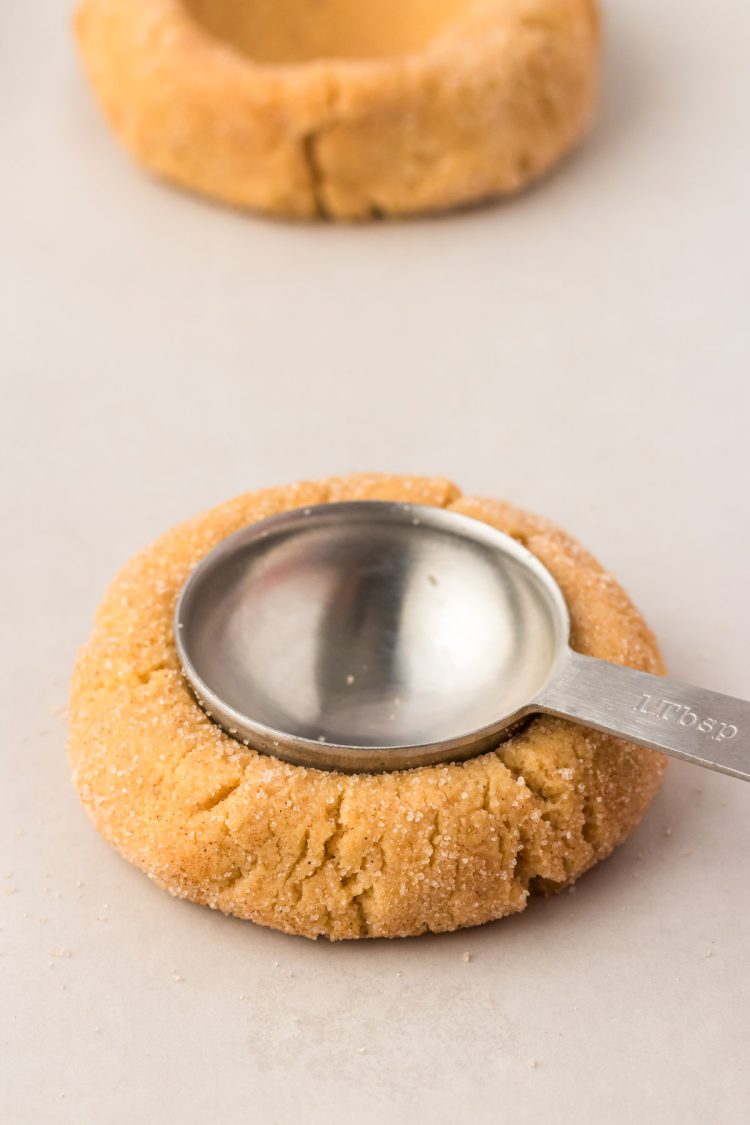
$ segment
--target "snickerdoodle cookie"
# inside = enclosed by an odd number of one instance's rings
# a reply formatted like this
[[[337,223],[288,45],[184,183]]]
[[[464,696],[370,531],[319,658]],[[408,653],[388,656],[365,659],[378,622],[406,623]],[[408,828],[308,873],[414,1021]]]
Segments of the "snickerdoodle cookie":
[[[448,507],[476,517],[523,541],[555,576],[569,604],[573,646],[582,652],[652,672],[663,671],[658,649],[649,630],[618,584],[575,542],[551,524],[502,502],[465,497],[447,480],[356,475],[246,494],[175,528],[128,563],[112,584],[97,614],[93,635],[78,658],[72,689],[70,751],[75,784],[98,830],[126,857],[172,893],[292,933],[340,938],[412,935],[473,925],[522,910],[530,893],[555,889],[571,882],[623,841],[641,819],[661,781],[664,758],[618,739],[548,717],[537,717],[496,751],[466,762],[391,773],[346,775],[293,766],[243,747],[209,720],[194,699],[179,669],[171,621],[178,592],[193,566],[222,539],[246,525],[276,513],[311,504],[356,499],[391,499]]]
[[[596,96],[600,36],[594,0],[82,0],[77,17],[77,36],[90,80],[113,127],[142,165],[177,184],[239,207],[304,218],[322,215],[350,220],[447,208],[515,191],[547,170],[577,141],[590,121]]]

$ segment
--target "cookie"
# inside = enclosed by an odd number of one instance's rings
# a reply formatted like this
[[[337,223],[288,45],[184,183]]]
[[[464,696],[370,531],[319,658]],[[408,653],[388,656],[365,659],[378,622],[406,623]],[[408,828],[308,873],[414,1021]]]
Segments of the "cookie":
[[[374,475],[339,478],[246,494],[175,528],[129,562],[113,582],[98,611],[92,636],[79,655],[72,686],[69,752],[76,787],[98,830],[128,859],[173,894],[291,933],[332,938],[395,937],[468,927],[523,910],[530,894],[563,888],[612,851],[639,823],[660,783],[666,762],[660,755],[560,719],[538,716],[494,751],[466,762],[379,774],[342,774],[293,766],[241,746],[201,711],[180,672],[171,623],[177,595],[193,566],[220,541],[242,527],[279,512],[318,503],[354,499],[389,499],[441,506],[471,515],[519,539],[547,566],[560,585],[569,606],[574,649],[656,674],[664,671],[654,638],[619,585],[570,537],[546,521],[500,501],[464,497],[446,480]]]
[[[235,206],[296,218],[323,216],[351,220],[445,209],[516,191],[548,170],[581,136],[590,121],[596,97],[600,33],[594,0],[314,0],[83,0],[77,14],[76,33],[89,79],[113,128],[140,163],[168,181]]]

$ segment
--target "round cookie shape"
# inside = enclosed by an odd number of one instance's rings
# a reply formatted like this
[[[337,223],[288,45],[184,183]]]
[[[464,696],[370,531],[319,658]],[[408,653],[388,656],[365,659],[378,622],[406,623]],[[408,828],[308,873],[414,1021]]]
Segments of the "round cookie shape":
[[[194,566],[221,540],[244,526],[280,512],[318,503],[371,498],[436,505],[467,513],[519,539],[547,566],[563,590],[571,615],[573,646],[581,652],[656,673],[664,671],[654,638],[621,588],[578,544],[548,522],[499,501],[463,497],[452,483],[438,479],[360,475],[245,494],[173,529],[129,562],[115,579],[97,612],[93,633],[77,659],[71,695],[69,751],[75,785],[98,830],[128,859],[171,893],[274,928],[314,938],[396,937],[472,926],[522,910],[530,894],[568,885],[625,839],[643,816],[661,781],[666,762],[660,755],[559,719],[539,716],[494,751],[465,762],[380,774],[340,774],[290,765],[242,746],[213,723],[199,707],[181,674],[171,626],[179,589]]]
[[[514,192],[546,171],[580,138],[590,120],[596,96],[600,36],[594,0],[252,0],[82,0],[76,22],[78,41],[92,85],[112,126],[142,165],[178,185],[238,207],[298,218],[327,217],[355,220],[444,209]]]

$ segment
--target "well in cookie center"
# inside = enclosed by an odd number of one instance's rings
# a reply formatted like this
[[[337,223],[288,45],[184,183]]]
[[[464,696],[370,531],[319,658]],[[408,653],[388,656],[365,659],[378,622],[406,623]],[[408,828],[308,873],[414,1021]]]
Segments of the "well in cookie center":
[[[362,59],[406,54],[421,49],[450,26],[471,4],[470,0],[251,0],[185,0],[186,7],[194,19],[212,35],[257,62],[268,64],[297,64],[321,58]]]

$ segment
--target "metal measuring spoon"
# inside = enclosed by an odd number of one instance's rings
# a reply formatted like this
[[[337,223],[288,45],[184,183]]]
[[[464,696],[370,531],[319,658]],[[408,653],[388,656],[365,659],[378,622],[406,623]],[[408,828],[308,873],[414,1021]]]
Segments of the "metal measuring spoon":
[[[366,501],[320,505],[273,517],[228,537],[195,568],[182,590],[175,612],[175,640],[185,674],[210,717],[241,742],[280,758],[311,767],[349,771],[398,769],[469,758],[496,746],[524,719],[541,712],[565,718],[691,762],[750,781],[750,703],[582,655],[568,647],[569,617],[563,594],[546,568],[516,540],[475,519],[442,509],[384,502]]]

